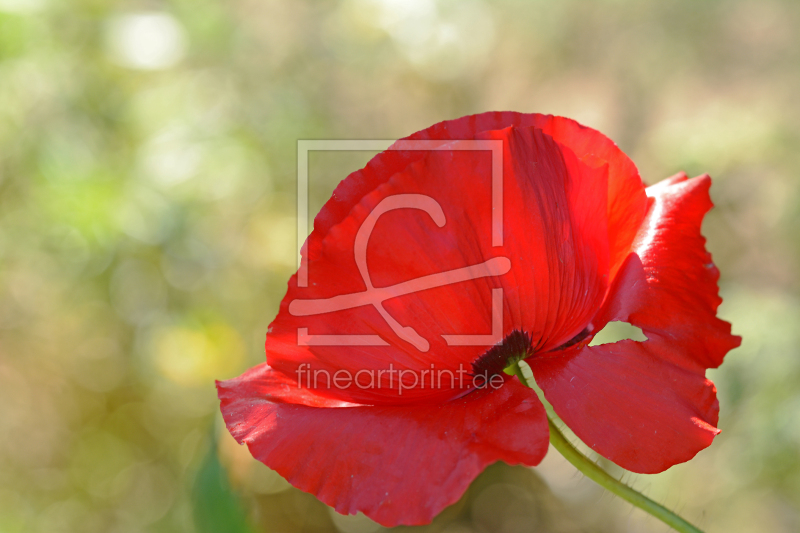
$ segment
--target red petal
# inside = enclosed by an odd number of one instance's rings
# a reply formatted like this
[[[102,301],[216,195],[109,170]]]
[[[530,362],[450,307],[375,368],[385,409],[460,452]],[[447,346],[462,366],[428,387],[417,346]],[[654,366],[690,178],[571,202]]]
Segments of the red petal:
[[[589,164],[608,164],[608,234],[611,262],[609,274],[613,277],[628,254],[631,243],[639,228],[647,210],[647,201],[643,184],[636,167],[627,155],[611,140],[595,130],[586,127],[572,120],[561,117],[547,116],[547,120],[539,126],[561,144],[568,147],[580,158]]]
[[[445,507],[457,501],[474,478],[490,463],[501,460],[511,464],[537,465],[542,459],[548,448],[548,432],[545,411],[533,392],[512,380],[493,392],[476,391],[461,399],[440,405],[332,407],[318,407],[283,402],[288,398],[282,377],[264,364],[256,367],[238,379],[217,383],[227,427],[239,443],[247,443],[252,454],[300,489],[312,493],[344,515],[360,511],[385,526],[428,523]]]
[[[570,150],[580,159],[592,165],[608,164],[608,234],[610,243],[611,271],[612,277],[627,255],[631,243],[645,215],[647,205],[643,184],[634,163],[613,141],[601,133],[568,118],[549,115],[508,112],[488,112],[442,122],[420,131],[402,140],[428,140],[475,139],[479,133],[512,127],[536,127]],[[314,249],[331,228],[342,221],[362,198],[396,173],[425,156],[425,151],[401,151],[389,150],[378,155],[363,169],[353,173],[341,183],[315,220],[315,231],[308,240],[309,249]]]
[[[641,328],[650,340],[669,344],[671,350],[666,357],[675,364],[697,370],[719,367],[725,354],[740,344],[741,338],[731,335],[731,325],[716,317],[716,311],[721,302],[717,286],[719,272],[705,248],[705,240],[700,231],[704,214],[713,207],[708,193],[711,183],[710,177],[705,175],[690,179],[683,172],[647,189],[652,205],[632,248],[635,254],[627,260],[617,277],[596,323],[598,329],[611,320],[625,321]]]
[[[656,473],[688,460],[711,443],[717,433],[718,407],[714,385],[700,373],[682,369],[664,360],[670,346],[653,341],[641,342],[627,341],[585,348],[576,356],[542,358],[533,365],[536,379],[559,416],[580,439],[598,453],[626,469],[640,473]]]
[[[239,377],[228,380],[216,382],[220,397],[228,399],[236,397],[251,398],[257,398],[274,403],[286,403],[302,405],[313,407],[348,407],[357,405],[332,399],[319,395],[312,389],[300,387],[296,381],[270,369],[267,364],[263,363],[248,370]],[[238,419],[245,418],[242,414],[228,410],[225,417],[232,416]],[[246,406],[238,405],[239,408],[244,407],[248,410]]]
[[[267,344],[268,364],[287,375],[295,375],[302,363],[329,376],[342,369],[354,375],[361,370],[400,369],[466,369],[492,342],[478,346],[451,346],[442,335],[465,334],[489,334],[492,330],[492,289],[503,288],[502,338],[516,328],[530,332],[538,350],[549,350],[569,340],[587,325],[605,295],[607,286],[608,250],[606,218],[607,166],[592,168],[536,128],[509,128],[482,134],[478,138],[503,140],[503,174],[504,246],[492,247],[491,152],[431,151],[367,195],[308,253],[309,288],[299,288],[294,277],[277,319],[271,325]],[[426,196],[442,208],[444,227],[436,227],[430,214],[418,209],[397,209],[377,219],[365,258],[374,287],[388,287],[495,259],[511,261],[508,274],[443,285],[389,299],[382,304],[390,316],[405,328],[411,328],[430,345],[427,350],[401,338],[371,304],[323,314],[307,314],[300,309],[310,301],[363,292],[366,287],[354,255],[356,236],[367,218],[383,200],[403,194]],[[388,394],[385,389],[349,387],[328,391],[339,399],[370,404],[445,400],[453,397],[452,390],[415,388],[404,395]],[[297,346],[301,329],[315,335],[372,334],[384,339],[386,346]]]
[[[645,473],[659,472],[679,462],[686,461],[708,445],[716,433],[717,405],[713,384],[704,377],[706,368],[719,366],[726,352],[740,344],[740,338],[730,335],[730,324],[715,317],[720,301],[717,292],[718,271],[704,247],[705,241],[700,232],[703,217],[712,206],[708,193],[710,178],[703,176],[690,180],[682,173],[646,190],[652,201],[647,216],[635,240],[632,252],[615,278],[604,306],[593,322],[598,331],[610,320],[626,321],[641,328],[649,339],[643,343],[628,341],[572,351],[562,357],[542,358],[531,361],[536,379],[559,415],[580,438],[597,452],[629,470]]]

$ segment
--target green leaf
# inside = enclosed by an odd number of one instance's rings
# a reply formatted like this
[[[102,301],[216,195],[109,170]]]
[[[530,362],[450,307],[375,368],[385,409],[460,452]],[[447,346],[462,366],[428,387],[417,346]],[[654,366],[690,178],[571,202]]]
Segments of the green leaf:
[[[225,471],[218,458],[216,437],[212,437],[212,442],[197,474],[192,492],[193,512],[197,533],[255,533],[255,529],[251,525],[240,498],[231,488]]]

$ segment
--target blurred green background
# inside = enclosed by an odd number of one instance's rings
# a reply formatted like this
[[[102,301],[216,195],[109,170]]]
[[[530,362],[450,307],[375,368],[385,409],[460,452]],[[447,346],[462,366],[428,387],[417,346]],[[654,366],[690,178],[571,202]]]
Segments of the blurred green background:
[[[655,476],[624,475],[627,481],[712,532],[800,531],[800,314],[798,264],[800,249],[800,3],[790,0],[634,2],[624,1],[347,0],[343,1],[253,0],[0,0],[0,532],[375,532],[381,528],[365,518],[339,516],[250,458],[223,430],[212,380],[231,377],[263,359],[263,339],[294,269],[296,144],[298,139],[398,138],[443,120],[492,109],[552,113],[572,117],[609,135],[635,160],[648,184],[679,171],[712,174],[715,204],[703,228],[722,274],[723,316],[745,340],[711,376],[719,388],[722,434],[692,461]],[[668,528],[598,489],[552,452],[539,469],[493,466],[472,485],[465,498],[424,529],[439,532],[593,531],[662,532]],[[319,153],[311,154],[311,210],[314,214],[341,180],[373,154]]]

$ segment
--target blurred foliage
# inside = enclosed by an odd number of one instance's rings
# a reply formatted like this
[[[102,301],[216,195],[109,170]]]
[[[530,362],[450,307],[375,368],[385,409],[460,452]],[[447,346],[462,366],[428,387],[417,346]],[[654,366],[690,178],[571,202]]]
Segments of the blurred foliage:
[[[800,531],[800,278],[800,100],[800,4],[792,0],[639,3],[630,1],[311,0],[0,0],[0,532],[232,532],[245,523],[237,507],[264,531],[379,531],[364,517],[341,517],[255,461],[220,428],[213,379],[231,377],[263,359],[263,340],[294,267],[296,141],[311,138],[398,138],[445,119],[495,109],[564,114],[606,133],[631,155],[649,184],[680,170],[713,175],[716,207],[703,228],[722,273],[723,313],[745,342],[711,375],[720,390],[722,435],[692,461],[656,476],[625,476],[627,480],[711,531]],[[535,470],[495,465],[480,477],[459,503],[447,510],[425,531],[663,531],[663,526],[609,497],[552,454]],[[310,160],[311,212],[316,212],[338,182],[372,155],[315,153]],[[208,522],[218,507],[231,515],[228,528]],[[221,471],[207,429],[219,431]]]
[[[253,529],[246,519],[246,515],[238,496],[232,491],[225,471],[219,460],[218,451],[216,443],[216,436],[212,434],[210,438],[212,445],[209,449],[200,467],[194,484],[192,501],[196,528],[199,533],[216,533],[220,532],[241,533],[253,533]]]

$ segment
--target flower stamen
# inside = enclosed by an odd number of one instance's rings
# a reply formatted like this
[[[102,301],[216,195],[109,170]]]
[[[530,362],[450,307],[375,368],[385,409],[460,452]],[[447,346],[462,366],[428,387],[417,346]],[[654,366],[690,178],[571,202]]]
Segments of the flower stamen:
[[[514,375],[514,371],[505,372],[518,362],[533,355],[532,339],[530,335],[524,331],[515,329],[499,343],[489,349],[472,363],[473,376],[487,382],[492,376],[504,373]]]

